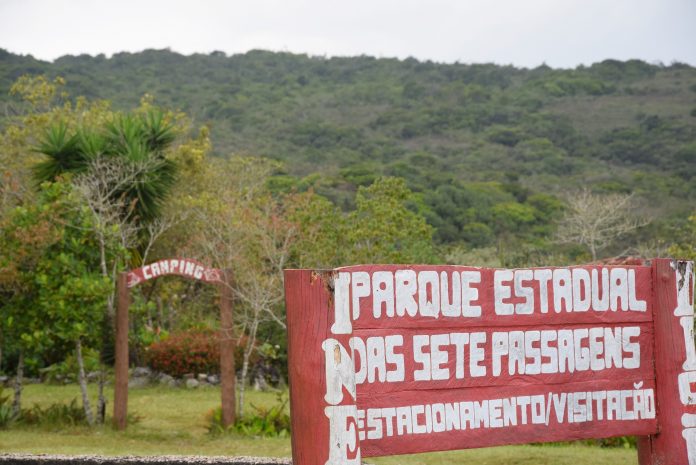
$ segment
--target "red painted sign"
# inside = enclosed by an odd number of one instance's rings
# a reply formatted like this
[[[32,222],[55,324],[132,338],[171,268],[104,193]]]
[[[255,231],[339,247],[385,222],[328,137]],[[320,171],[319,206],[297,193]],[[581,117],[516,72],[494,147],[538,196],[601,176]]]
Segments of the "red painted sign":
[[[113,421],[116,428],[122,430],[126,428],[128,404],[129,340],[129,310],[130,300],[129,289],[148,280],[167,275],[175,275],[216,284],[220,291],[220,370],[222,407],[222,424],[227,426],[235,422],[235,380],[234,357],[235,339],[231,336],[233,332],[232,297],[232,275],[231,270],[224,271],[206,266],[194,260],[178,258],[160,260],[128,272],[119,273],[117,284],[117,306],[115,322],[115,347]]]
[[[178,275],[192,279],[199,280],[211,283],[221,282],[222,278],[222,274],[219,269],[211,268],[191,259],[174,258],[172,259],[164,259],[133,270],[128,272],[127,281],[128,288],[131,288],[145,281],[166,275]]]
[[[696,409],[686,412],[696,400],[696,352],[693,347],[693,268],[672,267],[665,286],[656,286],[656,265],[673,262],[656,260],[653,266],[593,266],[507,270],[449,266],[356,266],[327,271],[287,270],[285,279],[288,326],[294,463],[306,465],[359,465],[361,457],[368,457],[499,445],[629,435],[652,435],[653,439],[661,426],[662,391],[660,341],[680,336],[684,352],[677,354],[680,373],[672,373],[673,397],[685,414],[678,432],[680,460],[665,463],[686,463],[687,448],[696,464]],[[678,314],[680,333],[666,338],[657,313]],[[642,464],[664,455],[661,447],[641,451]],[[671,293],[674,299],[673,305],[659,296]],[[680,269],[685,277],[677,292]]]

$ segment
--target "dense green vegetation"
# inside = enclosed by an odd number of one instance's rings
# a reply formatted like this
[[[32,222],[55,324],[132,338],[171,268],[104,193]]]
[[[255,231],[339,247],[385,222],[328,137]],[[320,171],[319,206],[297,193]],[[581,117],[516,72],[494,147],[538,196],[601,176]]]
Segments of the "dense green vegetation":
[[[165,257],[194,257],[217,268],[233,270],[238,360],[240,412],[256,365],[274,366],[282,374],[286,362],[282,270],[291,267],[332,267],[360,263],[448,263],[507,267],[586,262],[619,254],[696,256],[696,69],[678,63],[668,66],[610,60],[574,70],[522,69],[492,65],[443,64],[366,57],[328,58],[254,51],[229,58],[223,54],[183,56],[166,50],[92,57],[65,57],[49,63],[0,51],[0,177],[0,374],[50,377],[70,364],[80,385],[85,418],[92,426],[104,421],[105,383],[113,352],[114,283],[119,272]],[[187,334],[219,334],[214,290],[199,283],[164,277],[132,290],[131,345],[134,365],[155,364],[147,351],[168,338],[172,347]],[[17,382],[11,406],[8,398],[2,415],[12,422],[22,417],[21,382]],[[100,372],[96,413],[90,409],[86,371]]]
[[[185,111],[196,121],[210,126],[213,153],[223,157],[236,152],[273,158],[284,162],[272,182],[276,191],[313,188],[347,211],[354,207],[356,189],[384,175],[404,178],[419,200],[412,207],[426,217],[439,244],[494,248],[497,260],[510,265],[521,264],[540,254],[547,260],[554,220],[561,214],[563,196],[585,184],[598,192],[634,193],[641,198],[640,211],[656,222],[604,254],[635,253],[637,245],[657,242],[686,216],[696,195],[696,69],[683,64],[655,65],[636,60],[624,62],[612,60],[570,70],[556,70],[545,66],[520,70],[509,66],[450,64],[366,57],[332,58],[254,51],[229,57],[222,53],[184,56],[167,50],[119,53],[112,57],[66,56],[49,63],[0,51],[0,89],[7,89],[20,74],[37,73],[65,77],[70,94],[111,100],[118,109],[134,108],[143,94],[153,94],[160,105]],[[570,251],[582,261],[582,250]],[[0,99],[10,100],[3,91]]]
[[[403,179],[387,176],[357,190],[355,208],[345,213],[314,191],[274,190],[280,163],[263,157],[209,157],[210,143],[205,126],[196,131],[186,115],[156,107],[148,97],[130,111],[115,111],[108,101],[78,98],[73,102],[65,97],[62,78],[24,75],[10,88],[19,112],[8,116],[0,141],[0,371],[15,375],[13,401],[5,410],[13,421],[26,416],[21,400],[23,376],[28,375],[53,379],[74,350],[77,374],[86,421],[91,425],[104,422],[106,375],[113,360],[113,325],[115,310],[115,283],[119,273],[165,257],[194,257],[217,268],[233,271],[237,343],[239,382],[239,414],[243,421],[244,392],[260,358],[279,384],[285,371],[283,269],[296,266],[331,267],[354,262],[434,262],[439,255],[433,242],[433,229],[421,214],[408,208],[417,201]],[[214,370],[216,338],[220,333],[215,308],[216,289],[172,279],[148,282],[132,292],[133,362],[164,371],[154,355],[156,343],[175,333],[168,341],[181,353],[191,353],[184,331],[189,329],[213,343],[199,349],[201,362],[196,369]],[[94,414],[88,394],[89,369],[99,380],[99,393]],[[172,374],[188,374],[190,366]],[[170,362],[176,355],[162,357]]]

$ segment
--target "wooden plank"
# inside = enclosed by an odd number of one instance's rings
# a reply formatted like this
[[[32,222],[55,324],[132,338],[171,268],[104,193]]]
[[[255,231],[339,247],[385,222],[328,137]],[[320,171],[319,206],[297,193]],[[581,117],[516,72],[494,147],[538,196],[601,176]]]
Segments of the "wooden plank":
[[[117,305],[115,327],[115,361],[114,370],[115,374],[114,393],[114,408],[113,419],[114,425],[117,429],[122,430],[126,428],[127,420],[128,388],[128,370],[129,364],[128,357],[128,310],[130,301],[129,290],[127,284],[127,273],[119,273],[117,280]]]
[[[657,259],[652,262],[653,275],[656,384],[658,423],[659,433],[639,442],[640,449],[639,456],[641,465],[696,465],[696,352],[694,348],[694,323],[693,294],[694,285],[693,262]]]
[[[545,325],[522,331],[517,327],[473,328],[466,332],[428,329],[424,330],[404,329],[355,330],[350,340],[351,355],[355,369],[358,399],[379,393],[409,390],[455,389],[494,386],[515,386],[555,384],[588,381],[610,380],[627,376],[637,379],[654,380],[653,327],[648,323],[623,323],[614,325]],[[517,349],[526,349],[531,351],[522,357]],[[564,342],[560,351],[558,345],[559,333]]]
[[[654,401],[654,381],[637,378],[619,380],[607,380],[544,386],[538,385],[422,391],[405,391],[396,396],[389,394],[358,396],[358,425],[362,457],[369,457],[484,447],[500,445],[560,441],[628,435],[643,435],[653,433],[657,430]]]
[[[288,362],[290,386],[290,402],[292,429],[292,445],[293,463],[305,465],[325,465],[329,457],[329,420],[325,413],[326,403],[324,399],[326,390],[325,366],[322,345],[328,334],[328,319],[330,312],[330,293],[327,287],[331,281],[331,277],[309,270],[285,270],[285,286],[288,333]]]
[[[234,353],[236,342],[233,325],[232,276],[231,270],[225,270],[222,281],[218,285],[220,296],[220,329],[219,333],[220,341],[220,370],[221,392],[222,425],[226,427],[235,422],[236,412],[235,384],[236,380]]]
[[[336,297],[341,308],[350,307],[352,329],[397,328],[469,328],[473,326],[500,326],[579,323],[652,322],[650,303],[652,283],[650,266],[609,266],[557,267],[505,270],[456,266],[394,265],[364,265],[337,269]],[[575,284],[582,290],[575,294],[572,288]],[[566,290],[565,296],[555,290]]]

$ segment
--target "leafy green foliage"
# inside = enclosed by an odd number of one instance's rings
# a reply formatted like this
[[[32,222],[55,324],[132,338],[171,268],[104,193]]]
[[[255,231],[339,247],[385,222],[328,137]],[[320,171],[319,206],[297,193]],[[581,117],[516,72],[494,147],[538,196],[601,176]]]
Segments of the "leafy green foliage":
[[[4,387],[0,386],[0,430],[10,427],[15,421],[16,417],[13,411],[11,399],[9,395],[3,395],[3,388]]]
[[[72,352],[61,362],[53,364],[40,370],[44,382],[62,384],[76,381],[78,370],[78,364],[75,356]],[[85,349],[83,354],[85,370],[87,373],[101,370],[100,359],[99,352],[93,349]]]
[[[51,183],[44,187],[48,201],[52,202],[55,209],[52,213],[59,228],[60,239],[51,245],[32,272],[37,288],[37,305],[43,314],[44,322],[51,321],[49,332],[51,336],[64,341],[73,341],[80,339],[96,343],[99,334],[101,319],[111,287],[111,281],[98,272],[99,255],[94,236],[89,234],[91,217],[84,212],[71,194],[70,186],[62,183]]]
[[[117,158],[133,166],[133,179],[124,186],[115,185],[112,194],[113,200],[122,199],[128,209],[122,215],[144,222],[152,221],[157,217],[163,202],[174,184],[176,172],[176,167],[173,161],[165,157],[164,151],[176,140],[176,133],[173,125],[166,120],[163,112],[152,110],[142,115],[117,114],[101,128],[79,127],[71,133],[64,121],[60,121],[55,125],[50,127],[36,148],[37,152],[46,155],[46,159],[34,167],[35,178],[41,182],[54,180],[66,173],[82,173],[89,169],[90,163],[98,157]]]
[[[288,398],[286,392],[278,392],[276,399],[276,403],[270,407],[251,404],[252,412],[238,419],[236,423],[226,428],[222,426],[222,413],[220,408],[215,409],[208,414],[208,432],[212,435],[219,435],[225,433],[236,433],[244,436],[257,437],[278,437],[282,438],[289,437],[291,429],[290,417],[288,411]]]
[[[666,66],[649,64],[638,60],[610,60],[569,70],[558,70],[543,66],[531,70],[492,65],[448,64],[367,57],[327,58],[259,51],[229,57],[221,54],[183,56],[167,50],[148,50],[137,54],[123,53],[111,57],[63,57],[50,64],[6,53],[0,56],[0,84],[28,71],[66,76],[68,89],[76,94],[113,99],[121,109],[134,107],[143,93],[154,94],[163,105],[185,109],[196,120],[210,122],[214,153],[223,156],[236,152],[268,156],[286,162],[283,170],[269,182],[277,192],[312,189],[345,211],[354,210],[357,188],[370,185],[381,176],[401,177],[426,207],[420,210],[433,228],[436,242],[449,246],[488,247],[506,240],[518,231],[502,230],[500,221],[485,210],[501,201],[498,191],[475,192],[489,198],[471,205],[471,190],[479,190],[480,183],[510,184],[509,175],[533,193],[559,197],[564,190],[615,182],[670,208],[657,213],[660,221],[673,222],[672,215],[685,211],[696,194],[693,182],[693,141],[696,122],[690,115],[696,70],[680,64]],[[547,237],[554,220],[543,214],[524,226],[524,242],[535,247]],[[526,199],[513,199],[523,205]]]
[[[696,214],[694,214],[689,217],[687,221],[681,225],[675,232],[675,243],[670,247],[669,252],[671,256],[682,259],[692,260],[696,261]]]
[[[80,339],[87,345],[96,345],[100,338],[102,317],[107,298],[112,288],[110,280],[99,273],[99,256],[94,236],[90,234],[91,218],[78,203],[70,185],[62,181],[42,184],[34,205],[13,208],[3,220],[0,241],[0,267],[3,278],[0,282],[0,291],[5,297],[0,303],[0,327],[5,351],[24,351],[29,366],[36,364],[36,357],[55,351],[63,351]]]
[[[83,408],[78,404],[77,399],[72,399],[70,403],[66,404],[60,403],[53,403],[46,407],[35,404],[30,408],[22,410],[19,421],[23,424],[43,427],[48,428],[55,428],[72,427],[80,425],[88,426]]]
[[[360,187],[356,197],[356,210],[348,215],[347,221],[349,226],[346,235],[349,242],[352,246],[346,259],[353,263],[430,263],[436,258],[432,240],[433,228],[426,223],[424,218],[409,208],[416,209],[418,200],[408,189],[403,179],[397,178],[381,178],[368,187]]]

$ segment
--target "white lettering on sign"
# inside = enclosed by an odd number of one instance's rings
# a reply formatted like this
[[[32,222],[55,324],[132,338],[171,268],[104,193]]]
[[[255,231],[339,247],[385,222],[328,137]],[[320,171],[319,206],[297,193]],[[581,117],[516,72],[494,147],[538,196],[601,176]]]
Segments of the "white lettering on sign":
[[[331,332],[336,335],[345,334],[350,334],[352,331],[352,327],[350,313],[350,292],[349,288],[351,279],[351,273],[343,272],[339,272],[337,276],[334,280],[334,322],[331,328]]]
[[[325,407],[325,414],[329,420],[329,458],[325,465],[360,465],[361,461],[360,450],[358,442],[358,413],[356,405],[341,405],[339,406],[329,406]]]
[[[492,337],[492,364],[493,376],[500,376],[504,361],[507,361],[507,371],[509,375],[529,375],[583,371],[598,371],[614,367],[618,368],[637,369],[640,365],[640,344],[632,339],[640,336],[640,326],[610,328],[608,327],[580,328],[572,330],[537,330],[502,332],[493,332]],[[557,341],[557,345],[551,346],[551,341]]]
[[[321,344],[324,352],[326,385],[325,401],[328,405],[324,411],[329,421],[329,435],[330,441],[329,458],[325,465],[360,465],[360,451],[357,438],[358,434],[357,424],[358,418],[356,405],[339,405],[344,399],[344,388],[349,394],[353,403],[356,399],[356,376],[352,358],[346,349],[340,342],[332,338],[328,338]]]
[[[405,383],[413,390],[415,384],[440,383],[433,389],[450,388],[457,379],[464,386],[477,386],[485,376],[519,379],[526,377],[621,369],[632,370],[641,369],[641,341],[648,340],[652,331],[648,323],[611,325],[606,322],[581,327],[582,318],[570,319],[560,317],[569,313],[608,312],[647,312],[644,281],[638,288],[634,267],[594,267],[498,270],[367,269],[363,271],[336,271],[332,276],[333,312],[329,336],[322,343],[325,374],[324,412],[329,421],[330,449],[327,465],[351,465],[360,463],[360,440],[376,440],[393,436],[416,435],[482,428],[500,428],[522,425],[549,425],[550,417],[558,424],[655,419],[654,389],[642,389],[643,382],[634,384],[634,389],[604,389],[595,391],[542,393],[456,402],[419,403],[391,407],[358,409],[357,392],[361,385]],[[441,319],[443,330],[451,319],[483,318],[507,329],[464,332],[451,329],[437,333],[432,322],[422,329],[387,321],[401,318]],[[680,380],[680,389],[696,402],[696,378],[689,370]],[[520,326],[525,316],[542,314],[550,322],[532,325]],[[692,348],[683,367],[696,367],[696,351]],[[555,316],[571,322],[567,328],[551,326]],[[681,324],[687,337],[693,320],[693,312]],[[189,264],[183,261],[178,267],[186,272]],[[384,387],[387,393],[400,387]],[[354,325],[360,329],[353,335]]]
[[[481,270],[443,271],[402,269],[394,271],[376,271],[371,274],[365,271],[339,272],[334,279],[334,321],[331,329],[333,334],[350,334],[353,322],[360,318],[363,305],[374,319],[408,317],[441,318],[474,318],[482,316],[481,297]],[[573,268],[498,270],[493,271],[493,309],[496,315],[503,316],[575,312],[573,313],[616,311],[647,312],[647,302],[637,296],[636,269],[621,267],[603,268]]]
[[[491,429],[529,424],[549,426],[552,417],[557,423],[583,423],[595,421],[625,421],[656,418],[654,389],[642,389],[642,382],[637,382],[633,389],[571,392],[560,392],[473,401],[447,402],[411,405],[388,408],[370,408],[357,411],[358,438],[375,440],[393,436],[414,435],[473,429]]]
[[[221,281],[222,278],[220,270],[212,268],[207,268],[191,260],[169,259],[165,259],[154,263],[149,264],[128,273],[128,287],[133,287],[142,282],[162,276],[172,274],[182,275],[194,279],[215,282]]]
[[[539,306],[541,314],[549,312],[549,303],[554,313],[569,312],[585,312],[591,309],[598,311],[628,311],[645,312],[647,308],[646,302],[636,297],[635,270],[616,267],[610,269],[602,268],[602,285],[600,286],[597,270],[593,269],[591,275],[586,269],[580,268],[567,269],[561,268],[550,270],[496,270],[494,276],[495,311],[496,315],[529,314],[533,313],[535,307],[534,296],[534,288],[539,289]],[[549,301],[548,287],[550,282],[553,293],[553,300]],[[516,304],[510,303],[512,299],[524,299]]]
[[[678,375],[678,386],[681,403],[685,406],[691,406],[696,405],[696,365],[696,350],[694,346],[694,333],[693,329],[694,321],[693,297],[694,293],[693,262],[677,262],[675,276],[677,296],[677,306],[674,311],[674,316],[679,317],[679,323],[683,329],[683,339],[685,346],[685,360],[682,366],[683,372]],[[696,415],[684,414],[681,419],[683,430],[682,435],[686,442],[689,465],[696,465]]]
[[[494,377],[567,373],[590,371],[596,372],[615,368],[631,370],[639,369],[641,365],[641,326],[597,326],[564,329],[494,331],[489,335],[485,332],[459,332],[412,335],[405,341],[402,334],[348,338],[349,346],[344,348],[336,339],[329,338],[324,341],[327,383],[327,402],[335,405],[342,401],[344,388],[350,393],[355,393],[355,387],[364,384],[402,382],[406,380],[420,382],[473,378],[490,375]],[[688,387],[696,381],[696,372],[692,375],[685,375],[682,382]],[[411,357],[406,361],[405,352]],[[696,392],[692,400],[696,403]],[[410,373],[406,367],[412,367]]]
[[[399,382],[404,380],[405,374],[404,355],[396,352],[403,344],[403,335],[392,335],[384,337],[377,336],[370,337],[365,340],[359,337],[353,337],[349,340],[354,359],[355,384],[382,382]]]
[[[356,396],[355,375],[352,358],[344,347],[335,339],[329,338],[324,341],[322,345],[325,355],[326,394],[325,397],[326,402],[332,405],[336,405],[343,401],[343,388],[347,390],[355,401]]]

